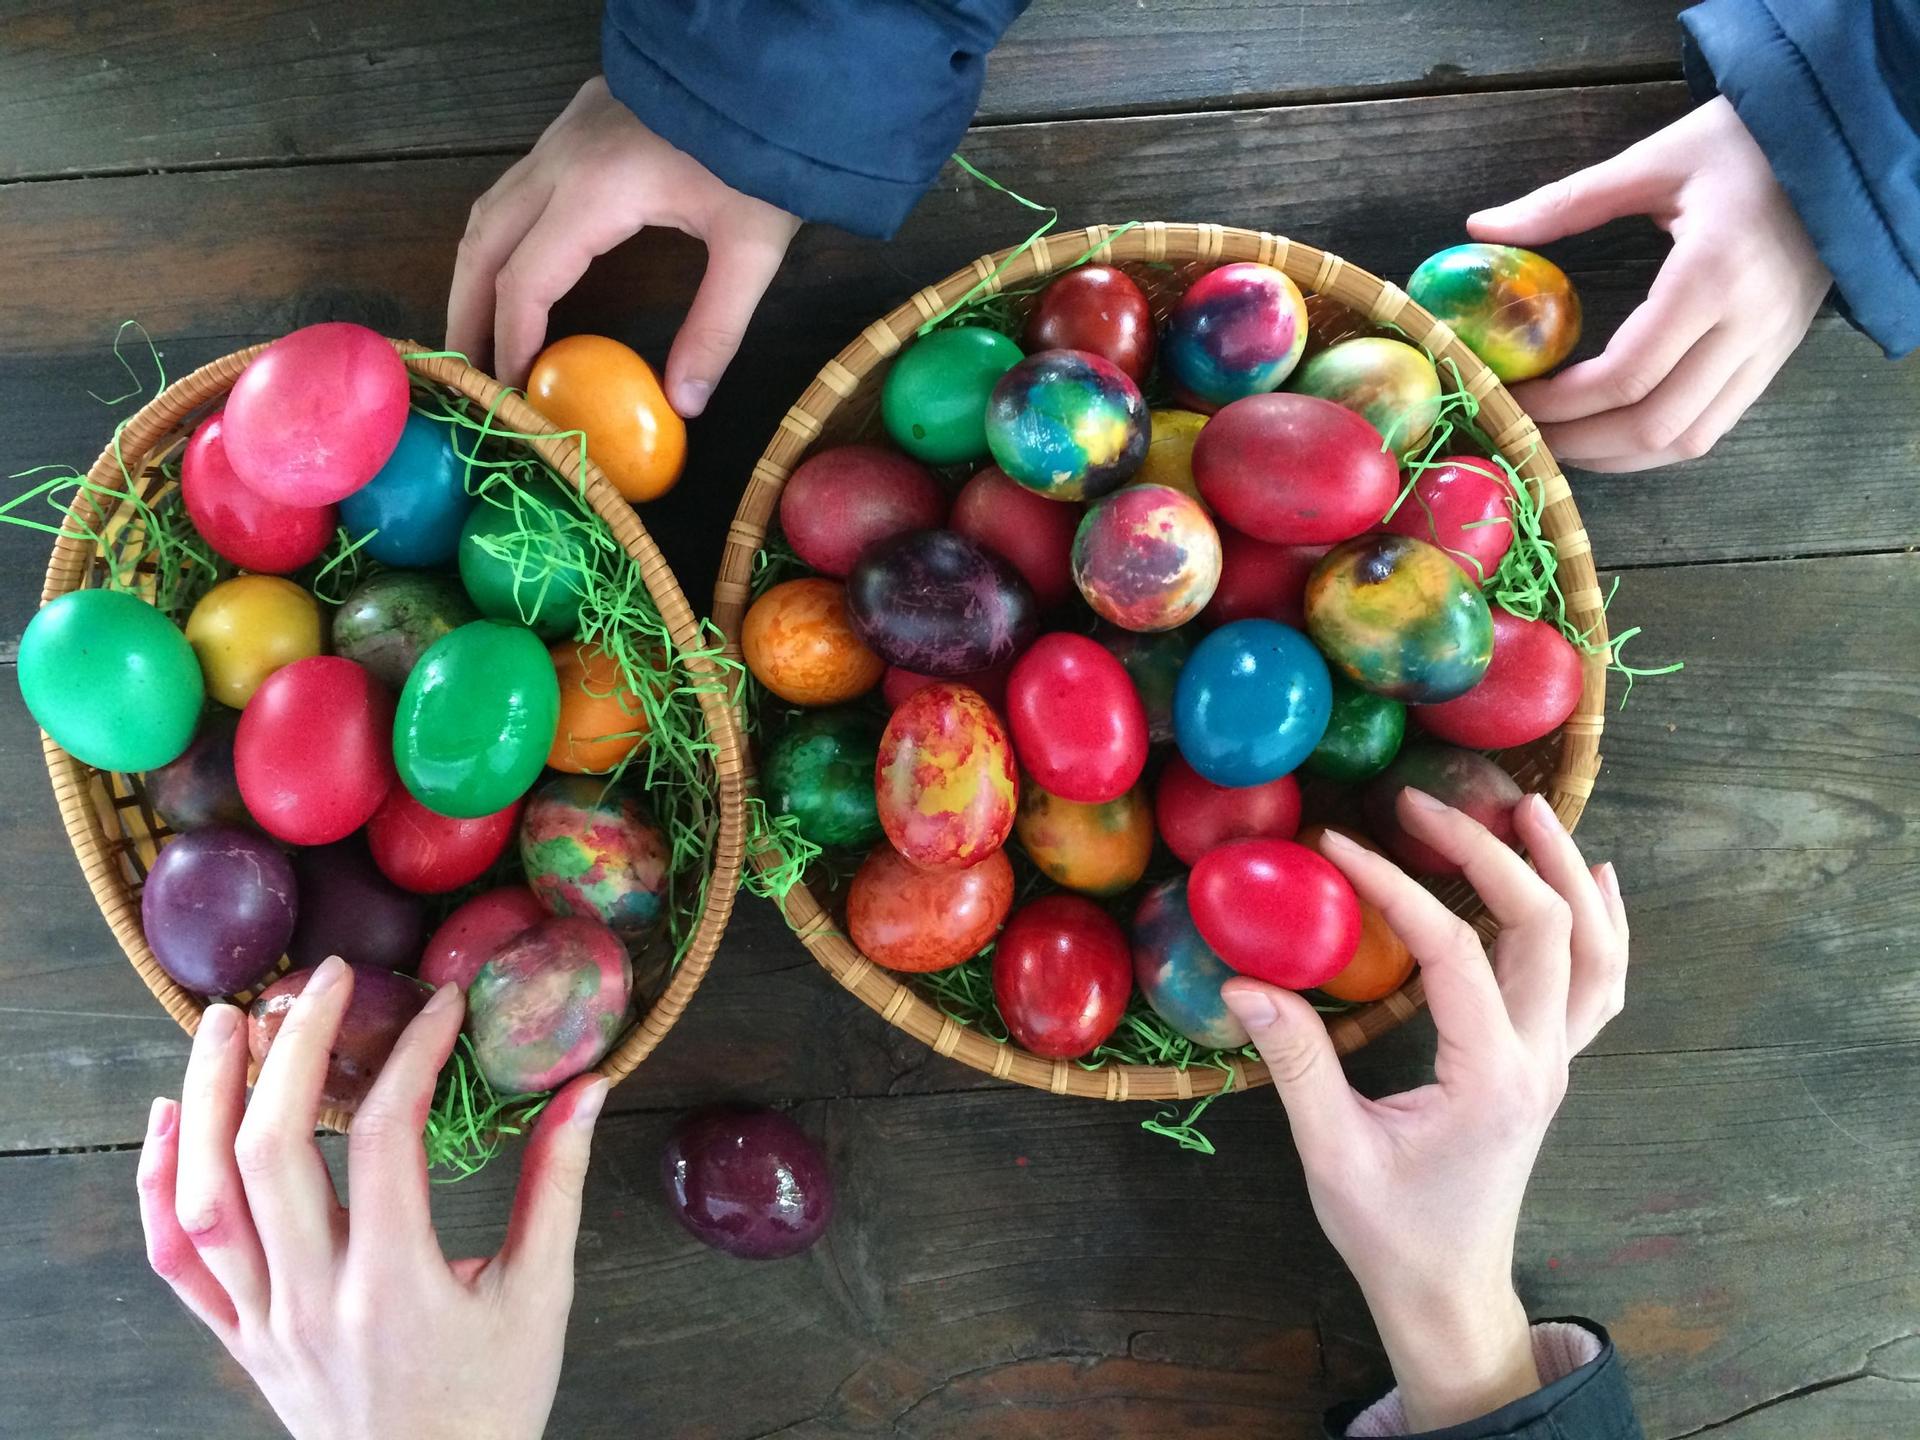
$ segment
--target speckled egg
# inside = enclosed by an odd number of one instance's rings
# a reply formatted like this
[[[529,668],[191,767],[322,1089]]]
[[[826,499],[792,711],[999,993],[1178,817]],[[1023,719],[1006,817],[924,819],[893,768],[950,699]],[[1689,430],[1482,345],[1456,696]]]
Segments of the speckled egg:
[[[331,619],[333,653],[361,664],[392,692],[398,695],[418,660],[431,646],[457,628],[480,618],[479,612],[455,577],[433,572],[396,570],[374,573],[353,588]]]
[[[762,767],[762,794],[772,816],[794,816],[801,836],[825,848],[870,847],[882,834],[876,806],[874,778],[881,726],[879,720],[861,709],[844,708],[797,716],[767,749]]]
[[[1285,381],[1299,362],[1309,333],[1304,298],[1295,283],[1279,269],[1251,261],[1224,265],[1196,279],[1171,312],[1162,344],[1161,366],[1186,408],[1209,413],[1242,396],[1272,391]]]
[[[1422,540],[1398,534],[1370,534],[1337,545],[1321,561],[1308,581],[1306,604],[1308,631],[1332,667],[1361,688],[1410,703],[1440,702],[1461,695],[1481,680],[1492,657],[1493,629],[1487,600],[1443,550]]]
[[[1154,836],[1152,809],[1142,787],[1134,787],[1116,799],[1102,803],[1080,803],[1058,797],[1029,780],[1024,785],[1015,831],[1023,849],[1047,877],[1066,888],[1102,898],[1122,893],[1141,880],[1152,852]]]
[[[1211,598],[1221,576],[1222,550],[1218,531],[1200,503],[1170,486],[1137,485],[1124,488],[1090,508],[1076,535],[1072,558],[1074,580],[1088,603],[1101,617],[1130,631],[1172,631],[1198,615]]]
[[[912,693],[893,713],[881,737],[875,780],[879,816],[887,837],[903,857],[927,869],[966,868],[999,851],[1013,828],[1017,802],[1017,775],[1010,738],[1000,718],[977,692],[960,685],[939,682]]]
[[[1148,450],[1149,424],[1145,405],[1135,381],[1110,361],[1088,352],[1050,349],[1021,360],[998,381],[986,410],[986,434],[992,455],[1003,471],[1015,481],[1050,498],[1071,501],[1107,494],[1139,470]]]
[[[744,660],[755,678],[784,701],[803,706],[833,705],[852,700],[877,686],[887,664],[867,646],[849,619],[846,590],[840,583],[820,577],[805,577],[774,585],[754,601],[742,621],[740,638]]]
[[[1131,938],[1135,980],[1144,998],[1161,1019],[1199,1046],[1235,1050],[1249,1043],[1249,1033],[1220,998],[1220,987],[1237,974],[1206,945],[1191,917],[1187,899],[1188,878],[1183,875],[1165,881],[1147,893],[1136,910]]]
[[[629,788],[597,777],[558,776],[541,785],[527,802],[520,825],[520,853],[530,887],[551,914],[590,917],[604,923],[630,947],[644,942],[664,920],[671,854],[667,839]]]

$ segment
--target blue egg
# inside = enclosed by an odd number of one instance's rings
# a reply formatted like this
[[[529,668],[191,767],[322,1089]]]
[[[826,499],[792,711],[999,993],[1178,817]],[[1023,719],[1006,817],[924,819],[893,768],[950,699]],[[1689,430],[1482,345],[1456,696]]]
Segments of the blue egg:
[[[1182,875],[1159,884],[1143,898],[1136,913],[1132,933],[1132,953],[1136,980],[1143,996],[1159,1017],[1197,1045],[1219,1049],[1237,1049],[1249,1043],[1249,1034],[1221,999],[1220,986],[1236,974],[1205,943],[1191,918],[1187,898],[1187,877]]]
[[[1182,755],[1198,774],[1220,786],[1245,787],[1267,783],[1295,770],[1321,741],[1331,715],[1331,678],[1326,662],[1305,635],[1286,625],[1262,618],[1228,623],[1197,644],[1180,675],[1174,697],[1175,740]]]
[[[374,532],[361,549],[372,560],[395,567],[424,568],[451,564],[455,557],[462,528],[473,501],[465,489],[466,464],[454,448],[452,426],[416,413],[409,413],[398,446],[369,484],[338,503],[342,526],[355,538]]]

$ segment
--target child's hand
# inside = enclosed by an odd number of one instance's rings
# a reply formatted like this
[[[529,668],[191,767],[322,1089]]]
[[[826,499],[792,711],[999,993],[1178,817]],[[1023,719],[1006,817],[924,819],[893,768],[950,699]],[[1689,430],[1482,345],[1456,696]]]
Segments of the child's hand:
[[[406,1030],[357,1115],[348,1141],[352,1211],[340,1206],[313,1135],[328,1054],[351,992],[351,969],[335,958],[324,964],[291,1009],[247,1104],[245,1016],[231,1005],[209,1007],[196,1035],[180,1101],[155,1100],[137,1179],[150,1265],[241,1363],[297,1440],[540,1436],[555,1394],[573,1285],[573,1254],[592,1127],[607,1088],[602,1079],[576,1081],[549,1105],[528,1147],[505,1246],[494,1258],[446,1261],[432,1228],[422,1130],[438,1073],[459,1032],[463,1009],[458,987],[444,986]]]
[[[1516,398],[1538,422],[1557,458],[1592,471],[1635,471],[1703,455],[1742,417],[1803,338],[1832,280],[1762,152],[1725,98],[1717,98],[1620,154],[1516,200],[1469,217],[1466,228],[1477,240],[1535,247],[1624,216],[1647,215],[1675,241],[1644,302],[1621,324],[1602,355],[1514,389]]]
[[[591,261],[649,225],[672,227],[704,241],[709,251],[705,276],[668,357],[665,379],[668,400],[682,416],[698,416],[732,357],[800,222],[795,216],[728,187],[702,165],[646,129],[597,76],[586,84],[531,149],[474,205],[459,249],[448,309],[446,346],[484,365],[490,345],[495,375],[510,384],[521,384],[544,341],[550,308],[583,276]]]
[[[1324,852],[1384,915],[1416,956],[1438,1036],[1434,1084],[1375,1102],[1349,1088],[1323,1022],[1301,996],[1240,978],[1222,990],[1272,1070],[1303,1163],[1316,1215],[1361,1285],[1395,1372],[1412,1428],[1425,1431],[1473,1419],[1538,1388],[1527,1319],[1512,1286],[1513,1245],[1522,1199],[1539,1146],[1565,1091],[1569,1061],[1623,1005],[1628,925],[1611,865],[1589,868],[1545,801],[1528,796],[1515,820],[1539,873],[1474,821],[1410,789],[1399,797],[1401,819],[1414,836],[1458,862],[1502,928],[1490,962],[1475,931],[1389,861],[1330,832]]]

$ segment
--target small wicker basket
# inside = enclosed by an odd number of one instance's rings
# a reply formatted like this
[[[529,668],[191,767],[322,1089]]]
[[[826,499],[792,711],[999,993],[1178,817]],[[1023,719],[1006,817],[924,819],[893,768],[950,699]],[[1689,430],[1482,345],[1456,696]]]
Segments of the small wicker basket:
[[[1496,757],[1524,788],[1543,792],[1569,828],[1577,822],[1597,776],[1607,677],[1606,618],[1588,539],[1568,485],[1532,422],[1473,351],[1401,289],[1332,254],[1268,233],[1209,224],[1150,222],[1120,229],[1104,225],[1043,238],[1025,250],[984,255],[871,324],[822,369],[784,418],[756,464],[728,535],[715,593],[714,617],[737,657],[740,622],[750,601],[756,556],[766,541],[785,481],[810,450],[861,438],[871,425],[887,363],[923,324],[969,294],[1012,292],[1084,259],[1123,266],[1143,284],[1160,319],[1198,273],[1231,261],[1256,261],[1280,268],[1306,292],[1337,302],[1372,325],[1392,325],[1437,360],[1453,361],[1495,446],[1528,483],[1540,510],[1542,531],[1557,549],[1567,617],[1596,647],[1583,658],[1584,691],[1577,709],[1558,733]],[[819,894],[800,884],[785,898],[783,909],[795,933],[835,979],[883,1018],[943,1054],[996,1077],[1063,1094],[1115,1100],[1183,1099],[1270,1083],[1264,1064],[1235,1058],[1223,1069],[1046,1060],[959,1023],[920,995],[906,978],[875,965],[852,945]],[[1350,1053],[1415,1014],[1424,998],[1417,974],[1398,993],[1328,1020],[1339,1053]],[[1431,887],[1486,938],[1496,929],[1476,895],[1459,881]]]
[[[731,915],[745,853],[744,793],[746,762],[734,708],[726,701],[706,636],[663,556],[633,509],[567,435],[561,434],[519,395],[456,358],[422,354],[425,347],[392,341],[415,378],[458,393],[493,413],[501,428],[537,437],[526,443],[561,476],[583,475],[589,504],[635,563],[690,675],[714,682],[694,686],[713,748],[718,825],[713,839],[705,907],[680,962],[650,1008],[633,1023],[595,1071],[618,1083],[648,1056],[680,1017],[706,973]],[[42,734],[46,761],[68,835],[101,912],[144,984],[188,1033],[195,1032],[206,1002],[168,977],[147,944],[141,924],[140,890],[153,859],[172,834],[148,801],[142,776],[103,772],[83,764]],[[219,358],[166,388],[125,424],[88,473],[93,486],[124,490],[129,483],[152,506],[173,487],[160,468],[188,439],[195,423],[221,400],[262,345]],[[48,565],[42,600],[103,583],[108,567],[91,535],[112,535],[118,504],[83,489],[69,510]],[[344,1132],[351,1116],[329,1109],[321,1123]]]

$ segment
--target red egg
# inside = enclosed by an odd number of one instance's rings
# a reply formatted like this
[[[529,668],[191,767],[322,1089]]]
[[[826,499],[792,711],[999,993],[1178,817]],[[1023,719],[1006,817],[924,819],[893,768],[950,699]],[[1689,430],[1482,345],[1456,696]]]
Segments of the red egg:
[[[1055,894],[1033,901],[1017,911],[1004,927],[993,955],[992,972],[996,1003],[1014,1041],[1040,1058],[1065,1059],[1084,1055],[1106,1040],[1117,1027],[1132,994],[1133,970],[1129,941],[1123,928],[1094,902],[1081,897]]]
[[[199,426],[182,453],[180,491],[191,523],[217,554],[245,570],[273,574],[287,574],[317,559],[332,538],[338,522],[335,506],[297,507],[269,499],[241,482],[227,459],[223,437],[223,415],[215,414]]]
[[[987,466],[976,473],[957,494],[949,520],[950,527],[1006,560],[1025,578],[1042,610],[1051,610],[1075,592],[1071,571],[1071,549],[1084,508],[1078,503],[1050,499],[1012,480],[998,466]]]
[[[1048,349],[1080,350],[1104,357],[1138,383],[1145,381],[1152,364],[1156,335],[1150,303],[1138,284],[1120,269],[1090,264],[1065,272],[1046,287],[1028,317],[1022,348],[1029,354]]]
[[[549,918],[549,913],[529,888],[516,884],[485,891],[456,908],[430,936],[418,968],[419,979],[434,987],[451,982],[466,988],[489,957],[509,940]]]
[[[1460,457],[1422,472],[1396,512],[1378,528],[1423,539],[1444,549],[1476,585],[1483,585],[1495,572],[1511,546],[1513,534],[1509,482],[1495,463],[1475,457]]]
[[[1008,660],[979,671],[960,676],[950,681],[889,665],[882,681],[881,692],[888,709],[896,709],[912,694],[932,684],[949,683],[964,685],[977,691],[996,711],[1005,715],[1008,679],[1013,663]]]
[[[1016,756],[1023,770],[1051,794],[1074,802],[1100,804],[1119,798],[1137,782],[1146,760],[1149,742],[1147,718],[1138,693],[1122,664],[1098,641],[1076,634],[1052,633],[1039,637],[1014,665],[1007,684],[1007,714]]]
[[[960,870],[926,870],[915,865],[890,846],[883,843],[872,850],[852,880],[847,897],[848,934],[859,951],[879,966],[898,971],[920,973],[950,968],[978,954],[993,938],[1011,907],[1015,882],[1010,861],[998,850],[979,863]]]
[[[1295,990],[1312,988],[1340,973],[1353,958],[1363,933],[1360,900],[1339,870],[1316,852],[1282,839],[1248,839],[1228,842],[1206,853],[1193,867],[1188,888],[1189,909],[1202,938],[1233,969],[1258,980]]]
[[[1169,759],[1156,788],[1155,819],[1161,837],[1183,864],[1194,865],[1204,854],[1227,841],[1246,838],[1291,840],[1299,828],[1302,809],[1301,791],[1295,778],[1290,774],[1260,785],[1245,787],[1219,786],[1201,776],[1177,753]]]
[[[314,656],[285,666],[263,680],[242,714],[235,738],[235,773],[243,801],[255,822],[277,838],[298,845],[320,845],[344,838],[372,818],[396,783],[393,749],[394,700],[362,666],[340,657]]]
[[[1584,680],[1580,654],[1555,625],[1545,620],[1525,620],[1496,605],[1492,607],[1493,655],[1485,675],[1477,685],[1452,701],[1410,707],[1409,714],[1424,731],[1440,739],[1474,750],[1496,750],[1525,744],[1554,732],[1573,712],[1582,696]]]
[[[388,880],[414,893],[437,894],[455,890],[480,878],[496,862],[512,838],[523,802],[517,801],[501,811],[474,818],[454,818],[426,809],[402,786],[395,786],[367,826],[367,837],[373,859]]]
[[[1245,619],[1271,619],[1299,629],[1305,629],[1304,597],[1307,579],[1329,546],[1276,544],[1258,540],[1221,526],[1222,570],[1214,595],[1199,619],[1210,628]]]
[[[1383,448],[1382,435],[1357,414],[1331,401],[1296,393],[1250,395],[1226,405],[1200,433],[1193,451],[1193,469],[1202,498],[1227,525],[1257,539],[1279,544],[1333,544],[1377,525],[1399,491],[1400,477],[1396,457]]]
[[[861,551],[874,542],[906,531],[941,528],[948,505],[937,483],[924,467],[903,454],[869,445],[845,445],[817,452],[795,469],[782,491],[780,506],[781,529],[796,553],[817,572],[843,579],[851,570]]]
[[[1474,818],[1505,844],[1516,845],[1513,811],[1524,793],[1510,775],[1495,762],[1475,752],[1431,740],[1404,748],[1392,764],[1369,784],[1362,798],[1368,829],[1397,862],[1413,874],[1438,878],[1460,876],[1462,867],[1407,832],[1401,824],[1397,804],[1400,791],[1411,785]]]

